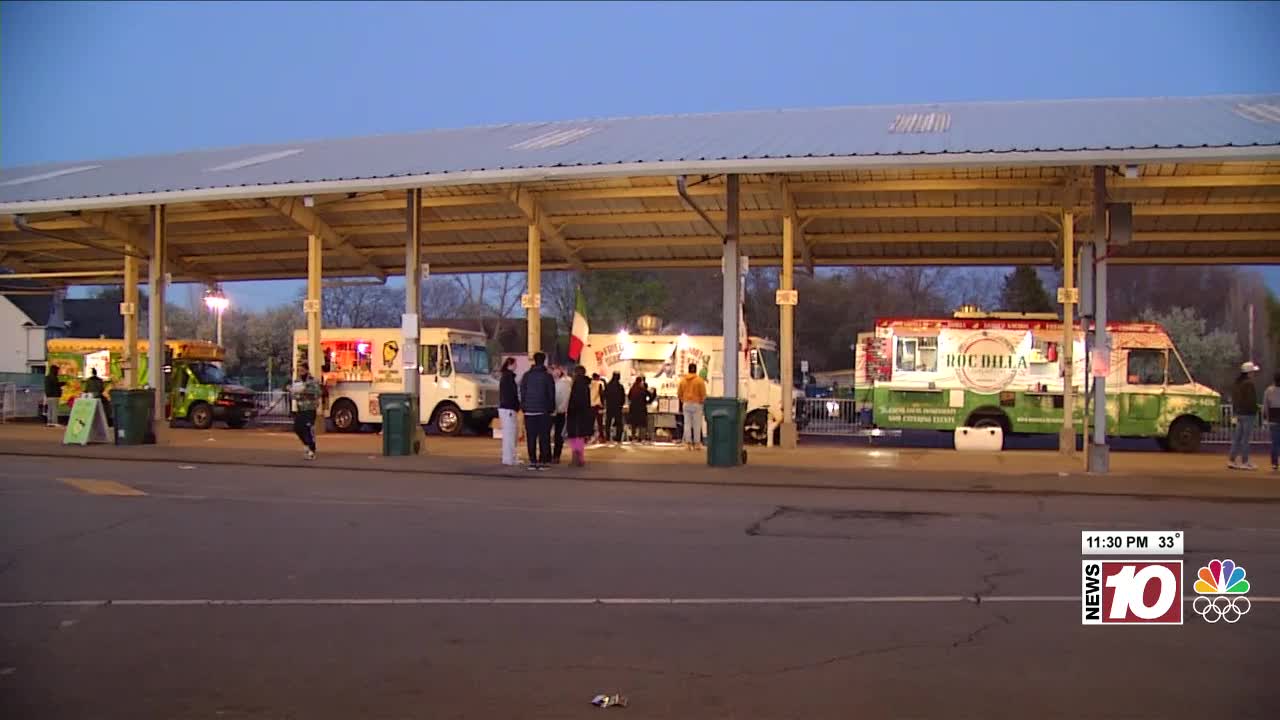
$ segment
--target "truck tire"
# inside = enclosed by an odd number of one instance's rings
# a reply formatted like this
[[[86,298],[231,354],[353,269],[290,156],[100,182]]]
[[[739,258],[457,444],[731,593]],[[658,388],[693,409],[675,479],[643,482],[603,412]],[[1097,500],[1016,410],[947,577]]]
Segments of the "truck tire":
[[[768,428],[768,412],[763,409],[758,409],[748,413],[744,422],[744,445],[766,445]]]
[[[188,419],[195,428],[201,430],[206,430],[212,427],[213,421],[213,413],[211,408],[208,404],[201,402],[192,404],[188,413]]]
[[[352,401],[344,398],[335,402],[330,409],[330,418],[336,431],[346,433],[356,432],[360,426],[356,407]]]
[[[1184,453],[1194,453],[1200,450],[1202,435],[1202,427],[1200,422],[1190,417],[1182,417],[1173,422],[1166,440],[1169,450],[1173,452]]]
[[[975,428],[994,427],[999,427],[1004,435],[1010,434],[1011,426],[1007,416],[1003,411],[992,409],[981,409],[973,412],[966,421],[966,426]]]
[[[460,435],[464,424],[462,411],[453,403],[445,402],[437,407],[432,422],[440,434],[450,436]]]

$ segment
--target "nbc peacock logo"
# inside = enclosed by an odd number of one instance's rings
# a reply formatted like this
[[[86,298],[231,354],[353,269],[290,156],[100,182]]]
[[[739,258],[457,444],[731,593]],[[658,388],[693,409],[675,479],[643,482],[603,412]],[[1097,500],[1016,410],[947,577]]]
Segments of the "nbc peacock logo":
[[[1215,623],[1220,620],[1233,624],[1250,611],[1251,603],[1246,595],[1252,587],[1246,577],[1245,568],[1230,559],[1223,560],[1213,559],[1210,563],[1199,569],[1194,587],[1197,596],[1193,602],[1193,610],[1209,623]]]

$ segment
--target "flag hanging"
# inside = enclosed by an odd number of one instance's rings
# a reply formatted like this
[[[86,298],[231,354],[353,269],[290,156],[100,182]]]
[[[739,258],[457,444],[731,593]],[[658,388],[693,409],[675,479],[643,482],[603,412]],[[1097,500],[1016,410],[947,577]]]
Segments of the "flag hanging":
[[[575,312],[573,319],[568,355],[570,360],[574,362],[580,362],[580,356],[588,338],[589,330],[586,314],[585,298],[579,286],[576,290]]]

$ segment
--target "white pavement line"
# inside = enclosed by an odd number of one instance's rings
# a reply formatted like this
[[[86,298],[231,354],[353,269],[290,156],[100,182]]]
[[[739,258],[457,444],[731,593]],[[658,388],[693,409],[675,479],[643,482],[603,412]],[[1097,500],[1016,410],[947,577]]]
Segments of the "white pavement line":
[[[759,606],[889,604],[938,604],[979,602],[977,597],[963,595],[940,595],[936,596],[820,596],[804,597],[634,597],[502,598],[498,597],[336,598],[166,599],[0,601],[0,609],[76,607],[97,606],[150,607],[230,606],[467,606],[472,605],[505,606],[616,605],[692,605],[715,606],[750,605]],[[982,596],[980,602],[1027,603],[1081,602],[1080,596]],[[1280,603],[1280,596],[1260,596],[1248,598],[1254,603]],[[1183,602],[1191,602],[1195,596],[1183,596]]]

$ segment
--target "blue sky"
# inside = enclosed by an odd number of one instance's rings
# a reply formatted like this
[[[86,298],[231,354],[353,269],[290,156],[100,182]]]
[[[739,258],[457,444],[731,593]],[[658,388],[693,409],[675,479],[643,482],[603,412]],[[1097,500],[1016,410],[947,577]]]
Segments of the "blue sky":
[[[1280,3],[869,4],[865,3],[358,3],[2,3],[0,13],[0,165],[6,166],[488,123],[603,116],[871,103],[1280,92]],[[290,299],[297,285],[245,283],[227,286],[235,302],[258,306]],[[1267,270],[1269,284],[1280,290],[1280,271]]]

